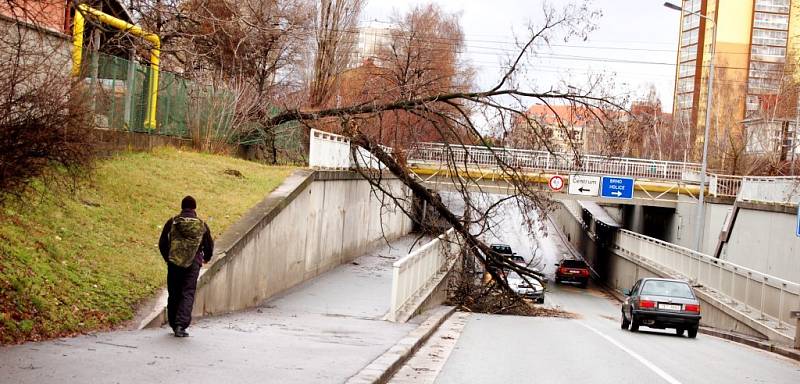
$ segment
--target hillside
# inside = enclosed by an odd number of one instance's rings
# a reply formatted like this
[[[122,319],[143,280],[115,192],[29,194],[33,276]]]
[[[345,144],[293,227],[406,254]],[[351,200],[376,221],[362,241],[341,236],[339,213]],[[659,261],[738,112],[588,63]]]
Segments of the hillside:
[[[164,221],[178,212],[181,198],[188,193],[198,200],[198,214],[207,221],[216,237],[273,189],[293,170],[288,167],[269,167],[233,158],[167,149],[160,149],[152,153],[126,153],[100,162],[90,179],[77,187],[31,193],[28,204],[11,203],[0,209],[0,343],[5,344],[68,335],[113,327],[132,317],[136,305],[165,285],[166,267],[158,252],[157,241]],[[226,170],[238,170],[243,177],[226,174]]]

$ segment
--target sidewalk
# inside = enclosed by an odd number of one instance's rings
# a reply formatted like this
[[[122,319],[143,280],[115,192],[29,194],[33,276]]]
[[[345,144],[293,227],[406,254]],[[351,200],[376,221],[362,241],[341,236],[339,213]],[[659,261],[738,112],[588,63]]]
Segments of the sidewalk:
[[[416,236],[410,235],[393,242],[391,247],[385,245],[355,260],[304,284],[256,309],[229,315],[198,320],[189,328],[190,338],[174,338],[168,328],[113,332],[0,348],[0,375],[2,383],[156,383],[179,382],[206,383],[230,382],[235,383],[268,382],[291,383],[330,383],[343,382],[386,351],[418,325],[413,323],[397,324],[381,320],[389,309],[391,285],[391,263],[407,253]]]

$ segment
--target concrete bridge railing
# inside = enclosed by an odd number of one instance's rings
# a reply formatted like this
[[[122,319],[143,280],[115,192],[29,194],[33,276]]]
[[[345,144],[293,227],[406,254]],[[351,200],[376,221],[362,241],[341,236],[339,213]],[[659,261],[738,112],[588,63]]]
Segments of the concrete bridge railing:
[[[769,177],[747,176],[742,178],[740,191],[737,197],[738,201],[749,201],[773,203],[794,204],[800,203],[800,177]]]
[[[431,297],[455,265],[461,248],[458,237],[453,228],[446,232],[393,264],[393,275],[390,312],[387,317],[391,322],[406,322]]]
[[[309,167],[319,169],[328,169],[347,170],[355,168],[357,164],[362,168],[375,169],[381,169],[385,168],[370,152],[360,147],[356,147],[355,156],[351,150],[351,143],[348,137],[314,129],[310,131]],[[393,149],[383,146],[384,150],[391,153]]]
[[[614,244],[617,248],[637,258],[652,261],[677,273],[700,285],[713,290],[741,306],[743,311],[751,313],[759,320],[772,320],[777,323],[776,328],[781,329],[794,322],[790,311],[800,309],[800,284],[782,279],[679,246],[626,230],[619,230]]]

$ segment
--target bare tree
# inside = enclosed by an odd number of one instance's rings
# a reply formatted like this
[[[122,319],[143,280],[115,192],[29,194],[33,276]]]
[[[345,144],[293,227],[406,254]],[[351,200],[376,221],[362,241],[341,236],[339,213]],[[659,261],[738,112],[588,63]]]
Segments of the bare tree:
[[[321,106],[329,97],[335,79],[347,66],[353,46],[358,36],[358,32],[356,28],[359,16],[364,4],[364,0],[320,0],[318,4],[314,31],[315,35],[315,47],[312,72],[309,88],[309,105],[316,107]]]

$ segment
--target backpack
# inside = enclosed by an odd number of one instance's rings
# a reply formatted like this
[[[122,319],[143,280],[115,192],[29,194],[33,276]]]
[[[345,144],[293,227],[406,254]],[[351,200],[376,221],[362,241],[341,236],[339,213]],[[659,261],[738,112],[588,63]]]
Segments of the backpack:
[[[177,266],[185,268],[191,266],[199,248],[206,230],[205,225],[202,220],[196,218],[186,217],[176,217],[172,219],[172,224],[169,235],[170,242],[169,261]]]

